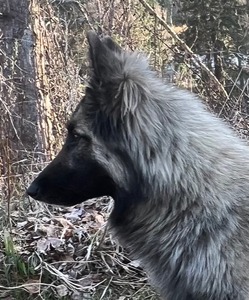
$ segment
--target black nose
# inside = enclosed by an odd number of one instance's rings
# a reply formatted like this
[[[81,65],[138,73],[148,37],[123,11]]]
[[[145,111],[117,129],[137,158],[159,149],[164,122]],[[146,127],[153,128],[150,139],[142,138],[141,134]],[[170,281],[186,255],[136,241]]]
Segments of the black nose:
[[[33,198],[37,200],[38,200],[39,188],[38,184],[35,182],[33,182],[29,187],[27,190],[27,194]]]

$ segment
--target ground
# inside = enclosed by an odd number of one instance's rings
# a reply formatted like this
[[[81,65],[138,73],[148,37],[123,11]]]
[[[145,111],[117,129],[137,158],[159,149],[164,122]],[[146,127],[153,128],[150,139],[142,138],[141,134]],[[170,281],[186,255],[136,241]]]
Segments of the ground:
[[[0,299],[16,300],[31,299],[71,299],[126,300],[130,299],[153,300],[159,299],[148,283],[146,275],[139,266],[139,262],[130,260],[127,253],[110,234],[106,226],[108,217],[112,208],[112,199],[107,198],[89,200],[84,204],[73,207],[66,208],[51,206],[25,198],[20,201],[12,199],[8,218],[5,207],[0,206],[1,243],[0,252]]]

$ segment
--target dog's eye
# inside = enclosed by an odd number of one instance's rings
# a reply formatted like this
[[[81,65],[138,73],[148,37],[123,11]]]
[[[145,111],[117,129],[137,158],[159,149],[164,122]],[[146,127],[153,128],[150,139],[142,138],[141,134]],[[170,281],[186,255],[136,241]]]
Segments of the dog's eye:
[[[79,139],[81,136],[74,130],[72,133],[73,138],[75,139]]]
[[[72,138],[73,136],[74,140],[78,140],[80,139],[85,141],[89,143],[90,141],[91,143],[91,139],[90,136],[89,136],[85,134],[80,134],[75,130],[72,131]]]

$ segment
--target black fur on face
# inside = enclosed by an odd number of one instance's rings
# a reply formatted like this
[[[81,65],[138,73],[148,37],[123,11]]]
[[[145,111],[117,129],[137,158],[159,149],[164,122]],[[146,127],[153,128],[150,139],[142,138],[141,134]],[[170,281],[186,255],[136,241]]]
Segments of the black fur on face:
[[[115,189],[114,183],[106,171],[91,155],[93,144],[91,137],[79,131],[76,132],[73,125],[69,123],[68,130],[68,135],[65,143],[61,151],[53,161],[41,172],[28,189],[28,194],[37,200],[43,201],[52,204],[64,205],[69,206],[77,204],[91,198],[98,197],[106,195],[113,196]]]

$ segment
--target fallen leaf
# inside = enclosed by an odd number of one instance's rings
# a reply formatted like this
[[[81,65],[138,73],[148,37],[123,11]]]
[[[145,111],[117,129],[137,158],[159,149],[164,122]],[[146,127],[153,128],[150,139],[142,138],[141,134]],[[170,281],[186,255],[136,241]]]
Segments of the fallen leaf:
[[[75,228],[75,227],[71,222],[66,219],[62,217],[57,217],[53,219],[55,220],[55,221],[59,223],[64,227],[71,228]]]
[[[47,236],[51,237],[56,235],[56,227],[54,225],[50,224],[51,225],[39,225],[38,229],[42,232],[45,233],[46,233]]]
[[[85,212],[83,208],[75,208],[71,211],[73,212],[67,213],[65,215],[66,218],[71,220],[72,221],[78,220],[82,218],[81,217],[85,214]]]
[[[66,286],[62,284],[58,286],[57,285],[56,289],[59,296],[60,297],[64,297],[68,295],[68,290]]]
[[[28,280],[28,281],[24,283],[24,287],[29,293],[30,294],[36,294],[40,292],[40,280],[35,280],[32,279]]]
[[[59,248],[63,243],[64,242],[60,239],[56,238],[41,238],[37,243],[37,251],[41,253],[45,253],[50,250],[51,250],[51,246],[55,249]]]
[[[99,226],[103,226],[105,223],[105,221],[102,215],[100,214],[96,214],[95,219],[97,222]]]
[[[25,227],[26,224],[27,226],[28,222],[26,221],[22,221],[24,222],[18,222],[16,227],[19,228]]]
[[[140,261],[138,260],[134,260],[130,262],[129,265],[130,265],[136,268],[140,267]]]

